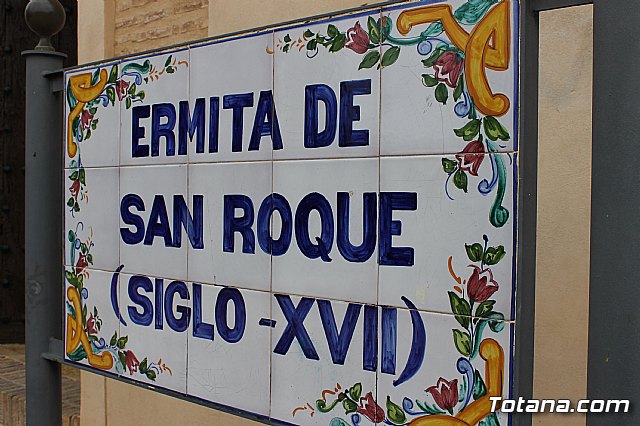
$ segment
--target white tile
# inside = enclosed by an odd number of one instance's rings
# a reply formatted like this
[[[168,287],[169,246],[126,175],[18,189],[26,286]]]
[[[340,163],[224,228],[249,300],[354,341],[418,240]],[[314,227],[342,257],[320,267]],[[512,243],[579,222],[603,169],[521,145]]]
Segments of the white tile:
[[[351,15],[337,20],[315,22],[275,31],[275,47],[274,85],[277,111],[279,117],[284,149],[274,152],[274,159],[363,157],[377,156],[379,150],[379,111],[380,69],[371,61],[370,66],[359,69],[365,57],[380,56],[380,47],[371,43],[368,25],[369,18],[375,23],[379,17],[378,11]],[[317,40],[325,40],[326,46]]]
[[[276,322],[272,337],[271,417],[275,419],[295,424],[310,425],[326,425],[335,417],[350,418],[358,409],[369,392],[376,396],[376,375],[374,366],[369,372],[363,368],[364,327],[365,307],[360,304],[349,304],[345,302],[309,299],[276,295],[272,301],[272,317]],[[287,313],[293,310],[308,312],[302,323],[303,327],[296,323],[299,336],[308,336],[308,342],[303,350],[299,340],[293,336],[293,342],[287,336],[287,321],[280,304],[284,305]],[[343,398],[330,411],[323,413],[320,408],[328,408],[345,392],[349,393],[349,398]],[[366,418],[360,415],[361,425],[374,424]],[[327,335],[335,337],[335,343],[329,346]],[[326,402],[325,407],[317,403],[324,398]],[[344,320],[349,313],[349,320]],[[353,333],[349,339],[349,331]],[[374,340],[366,340],[374,344]]]
[[[124,167],[120,169],[120,263],[124,265],[124,272],[137,273],[181,279],[185,279],[187,272],[187,247],[189,240],[181,225],[178,230],[174,225],[176,207],[181,205],[173,201],[180,197],[188,206],[187,193],[187,165]],[[180,236],[180,245],[177,245],[176,236]],[[123,212],[128,217],[125,223]],[[170,232],[166,232],[167,227]]]
[[[65,227],[63,231],[65,244],[64,265],[73,265],[79,268],[86,267],[107,270],[115,270],[119,265],[119,234],[118,227],[119,207],[119,168],[86,168],[81,168],[65,170],[64,190],[66,203],[65,208]]]
[[[188,394],[199,398],[265,416],[269,416],[270,386],[270,343],[271,327],[259,325],[261,319],[269,319],[271,310],[270,293],[193,283],[191,286],[193,318],[189,332],[188,377]],[[197,328],[195,322],[196,314],[200,314]]]
[[[396,369],[394,374],[378,372],[378,403],[385,411],[386,417],[400,425],[436,414],[468,419],[468,424],[477,424],[489,414],[471,406],[482,395],[480,381],[489,389],[489,396],[510,397],[512,382],[511,372],[512,348],[512,323],[495,322],[490,324],[469,323],[473,329],[475,344],[469,345],[466,337],[458,337],[462,351],[458,350],[453,335],[469,336],[469,330],[464,328],[452,315],[447,315],[399,309],[393,314],[389,314],[387,318],[397,318],[397,344],[395,352]],[[387,409],[388,400],[400,408],[394,414]],[[508,424],[508,418],[499,412],[499,424]],[[477,380],[478,387],[474,396],[474,384]],[[386,320],[387,324],[393,324],[393,320]],[[443,399],[437,399],[441,394]],[[385,327],[383,320],[381,327]]]
[[[117,92],[121,106],[121,128],[120,165],[175,164],[187,164],[187,150],[181,152],[179,143],[180,101],[187,101],[189,92],[189,49],[182,49],[129,59],[121,64],[122,85]]]
[[[364,159],[279,161],[274,163],[274,193],[283,197],[290,206],[292,220],[287,228],[279,216],[274,215],[273,235],[281,235],[283,229],[291,229],[291,243],[285,254],[278,254],[274,251],[272,260],[273,278],[272,285],[273,291],[291,294],[301,294],[369,303],[377,303],[377,246],[374,239],[363,240],[363,213],[366,193],[370,222],[373,230],[366,235],[375,236],[376,230],[375,219],[376,215],[375,196],[378,190],[378,158]],[[339,235],[347,236],[346,232],[338,232],[339,222],[338,213],[338,192],[348,200],[349,245],[344,239],[338,239]],[[364,246],[361,255],[356,255],[349,246]],[[322,239],[323,245],[318,244],[317,239]]]
[[[467,192],[457,188],[454,183],[456,172],[450,175],[443,170],[443,156],[390,157],[381,159],[381,193],[403,192],[415,198],[415,208],[411,210],[393,209],[390,213],[392,221],[400,221],[401,235],[387,235],[385,249],[381,255],[379,271],[379,303],[385,305],[402,306],[401,295],[410,298],[419,309],[446,312],[451,310],[448,293],[458,287],[469,299],[470,294],[478,300],[495,300],[494,310],[500,312],[508,319],[512,318],[512,295],[514,290],[513,261],[515,254],[514,232],[515,218],[513,187],[515,167],[507,154],[484,156],[476,177],[466,170]],[[499,262],[482,262],[481,256],[472,260],[467,253],[466,245],[475,245],[473,250],[487,253],[488,258],[502,247],[505,253]],[[492,159],[497,169],[504,169],[504,175],[486,195],[480,192],[486,182],[492,182]],[[492,214],[504,189],[504,196],[500,203],[503,214]],[[458,167],[457,157],[445,157],[452,167]],[[406,257],[400,264],[394,264],[393,257],[399,254]],[[498,216],[507,219],[503,226],[496,228]],[[408,255],[403,248],[412,250],[412,255]],[[498,285],[498,290],[489,289]],[[487,239],[485,247],[484,235]]]
[[[469,88],[482,86],[477,84],[470,85],[465,63],[465,46],[457,46],[451,42],[447,34],[432,30],[431,22],[420,23],[416,11],[421,9],[424,16],[428,15],[430,9],[442,7],[437,5],[412,3],[393,8],[383,9],[382,14],[391,22],[390,45],[398,45],[402,42],[400,55],[396,63],[382,70],[381,82],[381,134],[380,151],[384,155],[429,154],[454,153],[461,151],[467,143],[453,131],[461,128],[474,119],[482,119],[486,116],[494,117],[504,126],[510,136],[508,140],[496,140],[494,150],[512,151],[516,135],[517,81],[516,49],[518,45],[516,4],[511,3],[511,22],[510,33],[507,37],[510,44],[508,69],[499,71],[485,67],[488,84],[493,95],[504,95],[507,100],[508,109],[496,107],[486,108],[480,104],[481,95]],[[416,22],[406,34],[400,34],[398,20],[402,15],[406,23],[408,13],[412,13]],[[467,2],[457,0],[449,3],[454,11]],[[463,20],[462,27],[469,34],[475,25]],[[422,61],[430,59],[438,51],[445,52],[426,66]],[[459,94],[455,91],[461,75],[464,82],[464,89]],[[436,91],[448,94],[445,103],[436,95]],[[481,125],[481,133],[487,138],[487,131]],[[424,75],[433,82],[425,83]],[[496,4],[493,8],[504,7]],[[494,122],[489,118],[490,125]]]
[[[259,212],[264,200],[271,200],[272,176],[272,166],[270,162],[244,162],[189,165],[189,199],[192,207],[196,197],[201,197],[203,208],[203,248],[196,248],[189,243],[189,279],[193,281],[262,290],[270,290],[271,256],[268,241],[260,235],[260,230],[270,231],[268,216],[264,227],[258,224],[260,217]],[[251,219],[250,224],[239,231],[232,227],[225,231],[225,223],[235,223],[233,217]],[[233,206],[248,200],[249,204],[246,211]],[[225,210],[230,217],[225,221]],[[225,205],[232,207],[225,209]]]
[[[63,144],[65,153],[65,168],[118,166],[119,162],[119,151],[118,147],[120,140],[119,128],[120,124],[120,108],[115,89],[119,78],[119,62],[113,62],[74,71],[65,75],[65,111]]]
[[[112,273],[87,268],[80,270],[66,266],[65,271],[65,359],[87,365],[98,370],[115,374],[120,372],[118,365],[119,359],[117,345],[111,345],[111,338],[114,334],[119,332],[119,322],[113,310],[111,300],[111,283]]]
[[[279,136],[275,131],[273,116],[273,32],[267,32],[230,40],[224,40],[191,48],[190,105],[193,114],[196,108],[203,108],[204,124],[204,137],[198,150],[198,135],[189,145],[189,162],[209,162],[263,160],[272,159],[272,146],[277,146],[280,142]]]
[[[126,346],[126,368],[122,375],[130,379],[182,393],[186,393],[187,379],[187,354],[188,330],[191,318],[191,305],[190,286],[185,282],[143,275],[121,274],[119,286],[119,307],[123,320],[118,337]]]

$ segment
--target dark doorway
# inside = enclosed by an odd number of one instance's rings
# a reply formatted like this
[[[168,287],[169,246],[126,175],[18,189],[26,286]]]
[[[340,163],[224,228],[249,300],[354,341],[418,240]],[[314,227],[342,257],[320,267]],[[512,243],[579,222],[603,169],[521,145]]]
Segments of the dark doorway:
[[[25,138],[25,62],[21,55],[21,51],[33,49],[37,42],[37,38],[27,27],[24,18],[24,9],[28,0],[0,0],[0,192],[0,343],[24,343],[24,273],[25,261],[30,261],[24,257],[24,193],[25,187],[24,160]],[[66,67],[77,64],[77,0],[60,0],[67,13],[67,20],[63,31],[52,39],[57,50],[67,54]]]

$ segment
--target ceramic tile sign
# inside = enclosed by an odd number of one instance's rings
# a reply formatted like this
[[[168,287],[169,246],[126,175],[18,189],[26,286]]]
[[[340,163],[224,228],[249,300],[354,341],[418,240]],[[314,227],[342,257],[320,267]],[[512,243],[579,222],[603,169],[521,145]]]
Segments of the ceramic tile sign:
[[[511,397],[514,347],[517,186],[518,1],[510,0],[414,1],[225,38],[69,70],[65,75],[65,253],[64,257],[66,360],[101,373],[276,424],[327,425],[409,424],[504,425],[511,421],[504,413],[491,413],[490,397]]]

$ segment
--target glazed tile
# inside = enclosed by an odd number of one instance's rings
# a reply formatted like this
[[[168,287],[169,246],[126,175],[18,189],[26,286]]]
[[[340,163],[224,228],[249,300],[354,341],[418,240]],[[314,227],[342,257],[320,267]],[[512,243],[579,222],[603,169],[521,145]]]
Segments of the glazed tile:
[[[121,100],[121,128],[120,165],[177,164],[187,164],[188,143],[180,145],[180,102],[189,100],[189,49],[183,49],[158,53],[151,55],[131,58],[121,63],[122,82],[118,95]]]
[[[209,401],[233,407],[264,416],[269,416],[270,384],[270,343],[271,331],[269,327],[260,325],[262,319],[270,318],[271,307],[269,293],[194,283],[190,285],[192,297],[193,319],[189,331],[188,378],[187,392],[191,395]],[[194,321],[197,314],[200,318],[197,327]]]
[[[273,235],[282,235],[282,229],[288,229],[291,236],[291,242],[287,249],[278,252],[274,249],[272,261],[272,291],[370,303],[377,303],[377,246],[375,242],[375,226],[378,184],[378,158],[364,159],[280,161],[274,162],[274,192],[290,206],[292,220],[286,227],[280,216],[274,216]],[[363,239],[363,213],[365,202],[368,207],[367,224],[374,229],[366,234],[370,237]],[[345,214],[348,208],[347,220],[338,220],[338,197],[342,197]]]
[[[103,271],[86,268],[66,267],[65,272],[65,360],[80,363],[100,371],[118,374],[122,371],[118,364],[119,360],[117,344],[111,344],[111,339],[114,334],[119,332],[119,322],[113,312],[111,301],[111,283],[112,273]]]
[[[120,79],[119,70],[119,62],[108,62],[95,67],[90,67],[72,71],[65,76],[64,133],[65,168],[75,169],[79,167],[110,167],[119,165],[120,121],[120,108],[116,88]]]
[[[122,318],[118,341],[125,345],[124,351],[126,369],[120,374],[130,379],[182,393],[186,393],[187,377],[188,330],[191,319],[192,301],[190,295],[190,286],[184,282],[144,275],[132,275],[122,273],[119,278],[119,307]]]
[[[198,133],[189,145],[189,161],[193,163],[232,161],[270,160],[272,156],[272,146],[280,145],[280,136],[275,130],[273,112],[273,32],[252,35],[244,38],[219,41],[191,48],[191,70],[199,70],[190,74],[190,101],[192,112],[200,108],[204,131],[198,149]]]
[[[457,136],[454,130],[463,128],[469,123],[468,131],[479,124],[481,134],[486,138],[497,131],[500,124],[504,130],[493,149],[503,152],[511,151],[515,148],[517,97],[517,31],[517,3],[511,2],[509,35],[505,37],[507,58],[501,57],[508,65],[506,70],[497,70],[488,66],[474,73],[475,78],[471,82],[465,59],[471,54],[465,51],[466,44],[458,46],[451,42],[449,36],[430,21],[429,12],[444,6],[430,2],[415,2],[399,6],[383,8],[382,13],[391,23],[389,43],[400,46],[400,54],[396,63],[382,69],[381,82],[381,130],[380,152],[385,155],[434,154],[456,153],[462,151],[470,140]],[[475,27],[467,13],[460,27],[469,35]],[[447,2],[455,12],[467,2],[461,0]],[[483,84],[479,80],[485,75],[489,94],[484,95]],[[477,134],[468,136],[478,139]],[[474,63],[483,60],[480,56]],[[405,27],[410,22],[414,25]]]
[[[515,289],[514,266],[515,245],[514,238],[515,212],[513,196],[516,168],[514,155],[498,154],[489,156],[479,154],[474,157],[475,164],[481,161],[475,177],[465,165],[460,171],[457,157],[426,156],[381,158],[381,193],[391,194],[388,213],[381,213],[381,220],[398,221],[399,234],[390,233],[380,244],[386,247],[380,256],[379,279],[379,305],[403,306],[400,297],[405,296],[412,300],[419,309],[441,312],[451,312],[449,293],[458,288],[469,299],[496,301],[493,309],[504,314],[506,319],[512,319],[512,295]],[[466,192],[456,186],[456,181],[461,187],[466,178]],[[495,184],[492,176],[494,167],[498,171],[495,176]]]
[[[375,62],[367,60],[363,67],[363,59],[367,56],[372,59],[380,59],[380,46],[374,46],[366,32],[370,20],[374,26],[379,17],[378,11],[350,15],[330,22],[320,21],[275,31],[274,85],[276,104],[284,149],[274,151],[274,159],[369,157],[377,156],[379,149],[379,107],[380,71]]]
[[[398,308],[395,313],[389,313],[387,318],[394,318],[397,322],[395,373],[384,373],[381,368],[378,374],[378,404],[385,410],[386,418],[397,424],[402,424],[432,415],[453,416],[468,420],[468,424],[476,424],[490,415],[489,410],[484,411],[476,401],[491,396],[510,397],[512,385],[511,369],[513,353],[513,323],[498,321],[471,321],[468,317],[460,320],[470,328],[466,328],[452,315],[445,315]],[[498,413],[499,424],[510,424],[505,414]],[[388,410],[390,402],[397,406],[396,410]]]
[[[81,168],[65,170],[64,192],[65,196],[65,225],[63,230],[65,243],[64,260],[65,265],[84,266],[105,270],[115,270],[119,265],[119,234],[118,230],[119,204],[119,176],[120,170],[116,168]]]
[[[188,206],[187,194],[187,165],[124,167],[120,169],[120,263],[124,265],[124,272],[137,273],[181,279],[186,279],[187,271],[187,247],[189,240],[183,230],[185,225],[175,228],[176,217],[180,218],[181,206]]]
[[[370,320],[378,321],[370,314],[377,308],[370,306],[366,307],[360,304],[281,295],[275,294],[272,300],[272,317],[276,322],[272,337],[271,417],[275,419],[299,425],[326,425],[335,417],[349,418],[359,408],[362,398],[366,398],[369,393],[375,399],[376,391],[376,378],[375,367],[372,363],[365,371],[363,353],[365,342],[365,315]],[[304,349],[294,332],[289,339],[288,322],[283,312],[302,319],[303,328],[295,321],[299,337],[304,342]],[[374,424],[368,418],[360,415],[361,425]],[[366,339],[368,345],[375,345],[374,339]],[[329,346],[327,335],[332,336]],[[347,392],[348,398],[339,395]],[[367,327],[374,326],[372,321]],[[341,402],[335,401],[341,397]]]
[[[193,281],[268,291],[270,289],[271,259],[270,249],[267,241],[261,236],[260,229],[271,230],[267,217],[263,225],[258,224],[261,218],[260,207],[271,199],[272,179],[272,166],[270,162],[243,162],[241,163],[225,163],[189,165],[189,200],[193,210],[193,203],[197,200],[203,204],[203,235],[202,248],[189,244],[188,265],[189,279]],[[243,217],[247,220],[251,219],[249,225],[236,229],[231,223],[241,222]],[[245,211],[240,208],[247,203]],[[230,224],[227,230],[226,223]]]

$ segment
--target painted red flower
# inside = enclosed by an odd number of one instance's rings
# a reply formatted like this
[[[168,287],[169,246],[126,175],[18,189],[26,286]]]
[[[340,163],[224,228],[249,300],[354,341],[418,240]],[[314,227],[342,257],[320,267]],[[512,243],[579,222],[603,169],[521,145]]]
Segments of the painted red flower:
[[[470,299],[474,302],[481,303],[485,301],[498,290],[499,286],[497,282],[493,278],[491,269],[486,269],[482,270],[478,267],[474,265],[468,265],[473,268],[472,274],[467,282],[467,289]]]
[[[474,176],[478,176],[478,170],[484,158],[484,146],[482,142],[478,140],[468,143],[460,153],[456,154],[456,158],[458,161],[460,169],[468,172]]]
[[[118,98],[121,101],[126,97],[129,84],[127,81],[123,80],[117,80],[115,84],[115,87]]]
[[[375,423],[381,422],[385,419],[385,415],[384,411],[375,401],[373,397],[372,392],[368,392],[365,396],[360,398],[358,412],[366,417],[371,421]]]
[[[434,65],[435,73],[435,78],[446,83],[449,87],[454,88],[456,87],[464,66],[463,58],[455,51],[450,50],[443,53],[436,61]],[[439,77],[441,75],[444,77]]]
[[[431,394],[438,406],[442,409],[447,411],[451,414],[453,414],[453,408],[458,404],[458,394],[457,379],[453,379],[450,381],[445,380],[444,378],[440,377],[436,385],[428,388],[425,391]]]
[[[347,38],[345,45],[348,48],[359,54],[365,53],[368,49],[369,41],[369,37],[366,31],[365,32],[357,21],[355,26],[349,29],[346,34]]]
[[[81,118],[81,124],[83,129],[86,129],[90,127],[93,120],[94,116],[89,110],[86,109],[82,111]]]
[[[90,334],[96,334],[97,332],[96,324],[96,320],[93,316],[93,314],[90,314],[90,316],[86,323],[87,332]]]
[[[79,194],[81,184],[79,179],[75,179],[72,184],[69,188],[71,194],[77,201],[77,198]]]
[[[131,375],[135,372],[137,372],[138,367],[140,363],[133,352],[129,350],[128,349],[125,353],[125,364]]]
[[[81,253],[78,258],[78,260],[75,267],[76,274],[78,274],[82,273],[84,269],[88,266],[88,263],[86,255]]]

